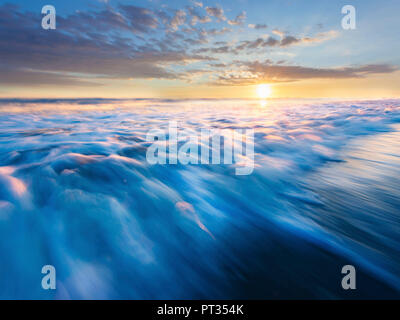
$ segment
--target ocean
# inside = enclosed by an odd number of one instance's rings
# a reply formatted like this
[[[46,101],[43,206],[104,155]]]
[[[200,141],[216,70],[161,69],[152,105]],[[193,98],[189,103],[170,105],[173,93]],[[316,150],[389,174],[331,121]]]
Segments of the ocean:
[[[2,100],[0,106],[0,299],[283,299],[400,298],[400,100],[347,101],[325,100],[135,100],[79,99],[49,100]],[[182,139],[203,129],[254,130],[254,170],[248,175],[236,175],[237,163],[207,164],[150,164],[145,155],[151,143],[145,138],[150,129],[166,129],[172,120],[184,129]],[[43,290],[41,286],[43,265],[53,265],[57,273],[57,290]],[[353,265],[357,272],[357,290],[343,290],[341,269],[344,265]]]

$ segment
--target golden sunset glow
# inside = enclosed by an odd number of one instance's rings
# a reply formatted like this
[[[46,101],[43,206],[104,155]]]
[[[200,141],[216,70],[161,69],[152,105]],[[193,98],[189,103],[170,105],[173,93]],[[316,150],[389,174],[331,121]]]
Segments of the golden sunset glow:
[[[271,95],[271,86],[268,84],[261,84],[257,86],[257,94],[260,99],[265,99],[270,97]]]

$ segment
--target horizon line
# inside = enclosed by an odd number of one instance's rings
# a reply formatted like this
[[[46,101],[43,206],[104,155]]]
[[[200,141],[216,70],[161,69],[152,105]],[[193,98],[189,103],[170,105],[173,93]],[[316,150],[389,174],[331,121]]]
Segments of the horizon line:
[[[63,97],[57,98],[17,98],[13,97],[5,98],[0,98],[0,103],[10,104],[15,103],[47,103],[74,102],[82,104],[90,103],[103,102],[132,101],[160,101],[164,102],[187,101],[220,101],[224,100],[241,101],[245,100],[248,101],[261,101],[266,102],[266,101],[289,100],[328,100],[332,101],[339,100],[356,101],[366,101],[389,100],[396,100],[400,99],[400,95],[399,97],[389,97],[369,98],[347,97],[339,97],[335,98],[329,97],[312,97],[308,98],[302,97],[295,98],[291,97],[276,97],[263,99],[257,98],[137,98],[112,98],[90,97],[67,98]]]

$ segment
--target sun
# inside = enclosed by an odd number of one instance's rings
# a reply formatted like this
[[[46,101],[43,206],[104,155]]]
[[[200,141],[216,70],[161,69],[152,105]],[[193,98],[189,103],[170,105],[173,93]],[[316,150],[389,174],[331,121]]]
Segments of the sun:
[[[261,84],[257,86],[257,94],[260,99],[265,99],[269,97],[270,97],[271,93],[271,86],[268,84]]]

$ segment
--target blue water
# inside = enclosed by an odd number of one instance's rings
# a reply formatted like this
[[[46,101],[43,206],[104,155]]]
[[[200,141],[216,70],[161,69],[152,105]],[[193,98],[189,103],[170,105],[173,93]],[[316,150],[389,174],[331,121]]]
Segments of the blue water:
[[[162,101],[158,100],[22,101],[2,101],[0,106],[0,299],[99,299],[296,298],[400,298],[400,100],[358,101],[278,100],[265,102],[237,100]],[[149,165],[146,159],[146,133],[153,128],[167,128],[170,120],[177,121],[179,127],[198,131],[204,128],[255,129],[255,170],[248,176],[235,176],[235,165]],[[357,272],[357,291],[341,290],[341,267],[347,264],[355,265]],[[46,291],[41,288],[42,265],[53,265],[57,271],[57,291]]]

